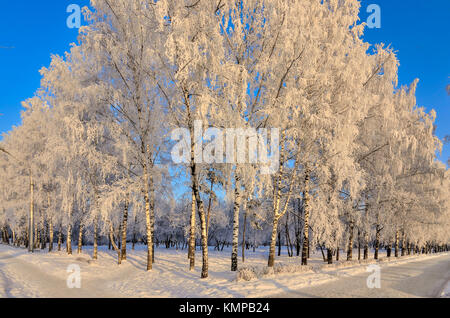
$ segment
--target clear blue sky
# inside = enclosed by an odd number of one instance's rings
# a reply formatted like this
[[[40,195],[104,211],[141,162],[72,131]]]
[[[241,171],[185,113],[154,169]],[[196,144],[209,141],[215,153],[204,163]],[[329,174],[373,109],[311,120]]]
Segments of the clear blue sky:
[[[381,29],[366,29],[365,37],[370,43],[380,42],[391,44],[397,50],[401,65],[399,70],[400,84],[409,84],[416,78],[420,79],[417,94],[418,104],[437,111],[437,135],[441,138],[450,133],[450,97],[446,92],[446,85],[450,84],[450,0],[362,0],[361,19],[365,21],[369,14],[365,12],[368,4],[378,4],[381,8]],[[1,5],[0,18],[0,114],[0,132],[8,131],[12,126],[20,123],[21,101],[33,96],[40,83],[39,69],[50,64],[50,53],[63,54],[77,38],[77,30],[68,28],[65,23],[68,16],[66,9],[69,4],[87,5],[88,0],[61,0],[19,1],[3,1]],[[446,160],[450,155],[450,145],[446,145],[441,159]]]

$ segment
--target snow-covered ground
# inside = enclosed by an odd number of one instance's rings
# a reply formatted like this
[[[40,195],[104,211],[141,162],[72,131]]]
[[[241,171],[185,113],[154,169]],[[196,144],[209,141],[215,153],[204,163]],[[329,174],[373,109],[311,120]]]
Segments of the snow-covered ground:
[[[266,275],[259,279],[248,281],[237,281],[236,274],[229,271],[230,263],[230,251],[210,251],[210,277],[205,280],[200,280],[201,252],[197,251],[197,266],[195,271],[189,273],[186,250],[168,250],[160,248],[156,250],[156,261],[153,272],[145,272],[146,253],[144,247],[128,252],[128,260],[119,266],[115,263],[117,255],[105,248],[101,248],[97,262],[90,259],[91,251],[88,247],[82,254],[69,256],[62,252],[49,253],[42,251],[29,255],[26,250],[0,245],[0,297],[191,297],[195,298],[210,297],[405,297],[437,297],[446,295],[445,283],[450,279],[450,254],[408,257],[388,262],[381,262],[381,289],[368,289],[366,282],[370,272],[366,272],[367,265],[354,265],[344,267],[345,262],[331,266],[323,266],[320,252],[313,253],[311,262],[313,269],[305,272]],[[247,251],[245,266],[264,267],[267,261],[267,250],[262,248],[255,252]],[[81,273],[81,288],[68,288],[67,280],[72,273],[67,269],[74,264],[79,266]],[[284,264],[298,264],[299,258],[292,258],[282,255],[276,262]]]
[[[371,289],[367,287],[367,279],[370,273],[364,272],[360,272],[346,273],[339,273],[337,278],[329,281],[322,284],[298,289],[293,289],[287,288],[275,297],[290,298],[319,297],[326,298],[342,297],[347,298],[360,298],[364,297],[377,298],[390,298],[433,297],[450,297],[450,254],[437,257],[425,257],[413,258],[406,261],[395,262],[394,264],[382,265],[380,269],[380,288],[373,288]]]
[[[442,290],[440,294],[440,297],[445,298],[450,298],[450,279],[445,285],[445,286]]]

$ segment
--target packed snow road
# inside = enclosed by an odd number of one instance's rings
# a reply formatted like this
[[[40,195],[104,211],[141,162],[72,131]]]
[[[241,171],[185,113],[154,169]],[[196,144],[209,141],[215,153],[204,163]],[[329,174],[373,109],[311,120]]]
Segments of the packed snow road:
[[[333,281],[322,284],[295,290],[289,290],[275,297],[288,298],[306,298],[310,297],[331,298],[339,297],[348,298],[377,298],[381,297],[385,298],[398,297],[402,298],[421,297],[449,297],[447,284],[450,279],[450,255],[446,254],[438,257],[427,259],[421,259],[393,266],[389,265],[380,267],[380,285],[373,288],[369,288],[367,282],[370,272],[361,273],[350,276],[345,276]]]
[[[96,282],[88,282],[85,289],[67,288],[67,266],[65,272],[60,269],[64,268],[53,263],[48,263],[44,260],[39,258],[39,254],[29,255],[20,250],[9,249],[0,251],[0,297],[14,298],[15,297],[40,297],[57,298],[61,297],[80,298],[88,296],[91,297],[113,297],[104,290],[96,288]],[[29,256],[35,256],[34,261],[30,261]],[[90,291],[86,295],[86,290]]]
[[[230,258],[230,251],[220,252],[210,249],[210,277],[205,280],[200,279],[201,252],[197,253],[197,265],[195,271],[189,271],[186,254],[186,250],[176,250],[156,249],[157,261],[152,272],[146,272],[146,252],[143,246],[128,252],[128,259],[119,266],[116,262],[116,254],[103,246],[99,252],[99,259],[94,262],[91,258],[92,250],[88,248],[84,249],[82,254],[67,255],[63,252],[52,252],[38,251],[30,255],[26,250],[0,245],[0,297],[54,297],[61,298],[154,297],[204,298],[219,297],[229,298],[278,297],[438,297],[449,293],[449,285],[445,284],[450,278],[450,253],[428,256],[406,257],[381,264],[381,289],[368,289],[366,281],[371,273],[366,272],[367,265],[358,265],[342,268],[338,266],[304,272],[283,273],[265,276],[251,281],[236,281],[236,273],[229,272]],[[248,253],[245,266],[266,267],[268,249],[262,248],[253,253]],[[319,267],[324,263],[319,253],[312,253],[311,264]],[[298,264],[298,259],[282,255],[276,262],[287,264],[291,263]],[[77,286],[76,271],[77,267],[80,275],[79,286]],[[337,265],[345,265],[344,261]]]

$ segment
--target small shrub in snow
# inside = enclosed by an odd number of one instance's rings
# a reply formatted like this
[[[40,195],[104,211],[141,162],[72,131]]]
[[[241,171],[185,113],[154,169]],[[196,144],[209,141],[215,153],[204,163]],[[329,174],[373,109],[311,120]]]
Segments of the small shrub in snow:
[[[304,266],[297,264],[277,264],[272,268],[265,266],[248,266],[240,268],[237,273],[237,281],[249,281],[265,277],[269,277],[275,275],[287,273],[298,273],[312,271],[312,266]]]
[[[312,266],[306,266],[298,264],[276,264],[274,268],[274,273],[276,274],[289,273],[298,273],[312,271]]]
[[[250,281],[258,278],[255,271],[255,268],[251,267],[246,267],[238,270],[237,275],[237,281]]]

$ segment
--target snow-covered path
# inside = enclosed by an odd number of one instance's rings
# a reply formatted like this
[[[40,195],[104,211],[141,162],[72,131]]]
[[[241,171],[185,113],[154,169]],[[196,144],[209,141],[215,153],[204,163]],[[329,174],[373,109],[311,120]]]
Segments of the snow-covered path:
[[[72,298],[91,297],[112,297],[117,296],[97,287],[100,280],[92,281],[87,281],[84,289],[71,289],[67,288],[67,271],[62,270],[68,268],[63,266],[59,267],[51,263],[47,263],[42,257],[35,262],[30,262],[30,256],[40,257],[37,255],[28,255],[22,250],[14,250],[9,248],[0,250],[0,297],[46,297],[51,298],[68,297]],[[77,262],[83,262],[84,258],[79,258]]]
[[[284,298],[295,298],[318,297],[326,298],[341,297],[347,298],[352,297],[368,297],[372,298],[385,297],[385,298],[396,297],[406,298],[413,297],[441,297],[445,292],[446,283],[450,280],[450,254],[440,256],[427,259],[420,259],[400,264],[381,266],[381,288],[375,288],[371,289],[367,287],[367,278],[371,273],[364,272],[350,276],[346,275],[336,280],[318,285],[295,290],[291,290],[276,296]]]
[[[116,263],[116,255],[104,247],[100,248],[98,261],[93,261],[90,256],[92,251],[87,247],[82,254],[69,256],[62,252],[49,253],[41,251],[29,255],[26,250],[0,245],[0,297],[53,297],[62,298],[147,297],[178,297],[199,298],[222,297],[228,298],[243,297],[270,297],[275,295],[283,297],[431,297],[439,296],[450,276],[450,253],[437,255],[408,257],[381,263],[381,289],[369,289],[366,285],[367,277],[371,274],[366,272],[367,265],[352,265],[348,267],[333,266],[320,269],[323,263],[319,254],[312,254],[311,265],[318,266],[318,270],[271,275],[250,281],[236,281],[236,274],[229,271],[230,261],[230,251],[210,251],[210,277],[205,280],[200,280],[200,265],[192,272],[187,270],[188,266],[186,251],[157,249],[157,261],[152,272],[145,272],[146,253],[144,246],[128,253],[128,260],[118,267]],[[66,281],[70,275],[67,270],[70,265],[79,265],[81,276],[81,288],[69,289]],[[254,253],[248,253],[246,266],[265,266],[267,258],[267,250],[262,248]],[[297,264],[300,260],[282,255],[277,261],[286,264]],[[197,253],[197,264],[201,264],[201,253]]]

